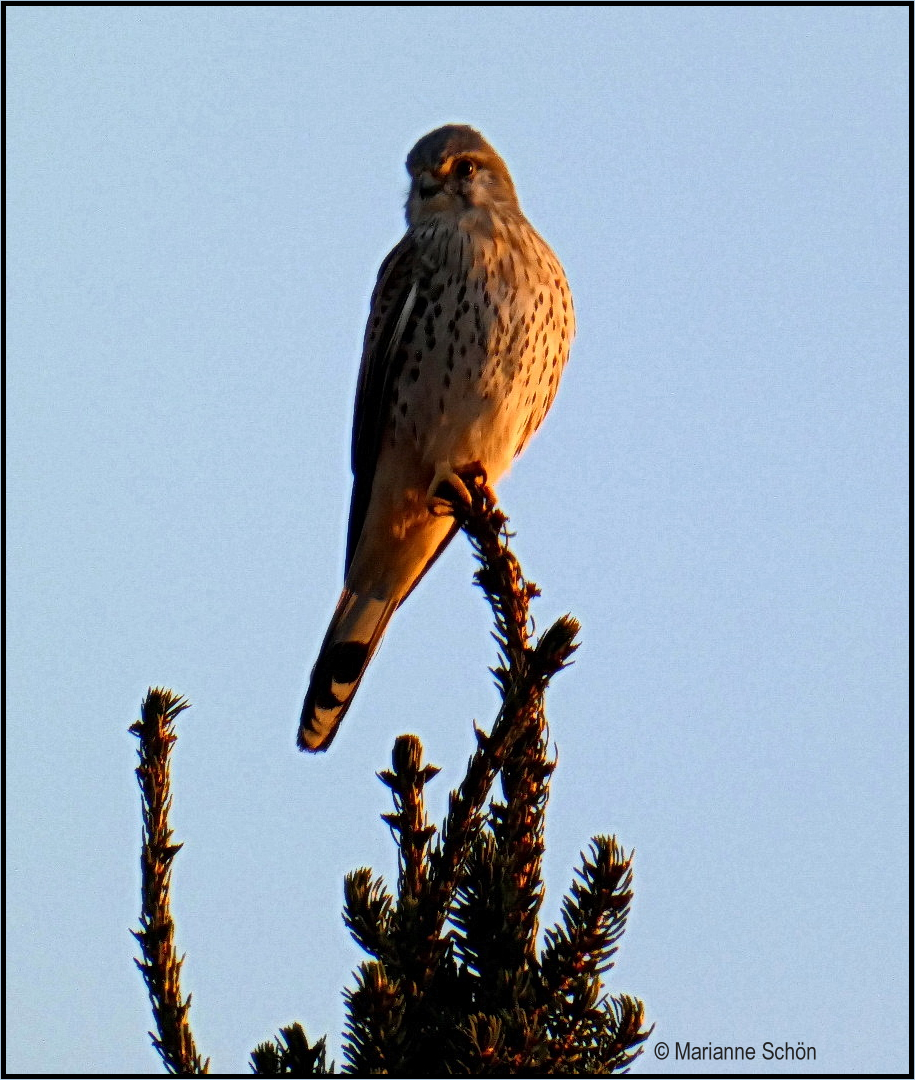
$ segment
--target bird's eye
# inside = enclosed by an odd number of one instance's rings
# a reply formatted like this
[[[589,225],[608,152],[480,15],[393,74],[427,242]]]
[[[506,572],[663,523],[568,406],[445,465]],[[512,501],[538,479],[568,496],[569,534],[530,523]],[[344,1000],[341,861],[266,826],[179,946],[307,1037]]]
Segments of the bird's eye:
[[[474,174],[476,170],[476,165],[470,158],[462,158],[457,161],[453,168],[453,174],[462,180],[470,179]]]

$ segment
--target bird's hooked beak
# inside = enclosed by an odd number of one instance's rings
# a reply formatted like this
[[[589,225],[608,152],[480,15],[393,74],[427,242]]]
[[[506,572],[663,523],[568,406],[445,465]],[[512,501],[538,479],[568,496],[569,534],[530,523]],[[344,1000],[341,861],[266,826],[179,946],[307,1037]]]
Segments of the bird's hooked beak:
[[[443,186],[442,182],[435,176],[424,169],[418,177],[416,182],[417,186],[417,190],[421,199],[426,200],[437,194],[442,190]]]

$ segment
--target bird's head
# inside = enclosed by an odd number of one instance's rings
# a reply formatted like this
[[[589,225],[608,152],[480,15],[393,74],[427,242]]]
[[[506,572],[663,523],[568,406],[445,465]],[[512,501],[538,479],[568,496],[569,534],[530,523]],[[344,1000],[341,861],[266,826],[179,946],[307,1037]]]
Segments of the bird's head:
[[[460,216],[473,208],[498,214],[519,213],[519,205],[512,180],[505,164],[489,143],[473,128],[463,125],[446,125],[431,132],[418,141],[407,157],[406,166],[412,181],[406,205],[407,224],[412,227],[440,214]]]

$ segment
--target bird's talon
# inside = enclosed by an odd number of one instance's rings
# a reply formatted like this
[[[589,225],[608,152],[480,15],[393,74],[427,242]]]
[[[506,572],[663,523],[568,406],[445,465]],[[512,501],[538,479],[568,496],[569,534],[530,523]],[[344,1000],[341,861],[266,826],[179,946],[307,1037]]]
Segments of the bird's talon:
[[[473,503],[471,493],[461,476],[447,465],[440,465],[437,469],[434,477],[428,489],[426,498],[429,511],[435,516],[453,516],[457,505],[469,506]]]
[[[496,494],[487,482],[487,471],[478,460],[460,471],[470,490],[471,502],[481,498],[484,503],[496,504],[497,500]]]
[[[486,486],[487,474],[486,470],[480,461],[475,461],[464,467],[460,471],[460,476],[470,482],[475,486]]]
[[[427,498],[427,507],[430,513],[436,517],[454,516],[454,503],[446,498],[437,495]]]
[[[427,492],[427,507],[432,516],[454,516],[458,509],[468,510],[482,502],[483,506],[496,504],[497,498],[494,491],[487,483],[487,472],[478,460],[456,471],[446,464],[439,465]]]

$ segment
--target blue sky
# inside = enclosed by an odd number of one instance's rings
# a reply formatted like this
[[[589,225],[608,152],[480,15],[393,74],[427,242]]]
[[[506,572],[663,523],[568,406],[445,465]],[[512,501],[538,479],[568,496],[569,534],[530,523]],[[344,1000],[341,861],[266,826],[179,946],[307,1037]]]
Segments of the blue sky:
[[[385,791],[376,778],[398,733],[416,731],[442,773],[428,793],[437,820],[473,746],[471,719],[488,725],[496,710],[489,617],[460,536],[396,617],[329,755],[307,758],[293,748],[301,694],[341,583],[347,501],[349,428],[364,321],[378,263],[403,232],[404,157],[417,138],[445,121],[478,126],[508,161],[525,211],[563,259],[575,297],[579,333],[554,411],[499,491],[525,572],[540,584],[539,626],[570,610],[584,625],[576,664],[555,679],[546,704],[559,759],[548,816],[546,926],[554,920],[580,850],[600,831],[636,850],[635,907],[607,988],[640,996],[656,1029],[635,1072],[657,1070],[656,1042],[815,1045],[818,1072],[901,1071],[907,1067],[907,399],[908,11],[903,7],[356,8],[54,7],[7,8],[7,1068],[25,1072],[157,1072],[147,999],[131,959],[137,915],[139,816],[130,725],[148,684],[165,684],[191,699],[176,752],[174,825],[182,842],[173,895],[196,1036],[217,1071],[244,1071],[251,1048],[294,1019],[328,1040],[339,1064],[343,990],[361,956],[340,921],[343,874],[363,864],[394,876]]]

